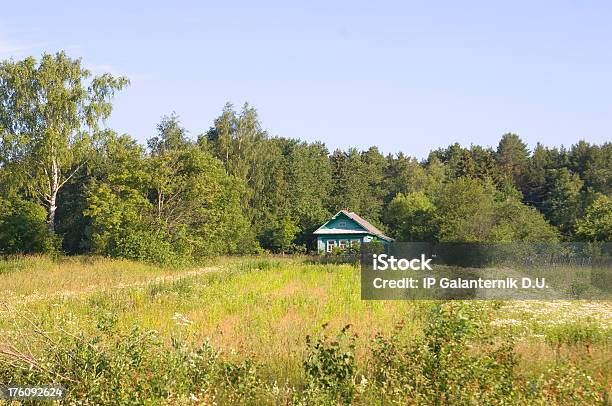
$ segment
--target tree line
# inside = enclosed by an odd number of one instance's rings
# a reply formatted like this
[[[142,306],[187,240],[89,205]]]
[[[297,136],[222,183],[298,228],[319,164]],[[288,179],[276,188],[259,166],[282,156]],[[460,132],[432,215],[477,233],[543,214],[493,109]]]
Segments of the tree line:
[[[402,153],[384,155],[374,146],[362,152],[354,148],[330,152],[324,143],[270,136],[261,126],[256,110],[248,104],[237,110],[228,103],[206,132],[191,138],[175,113],[162,118],[145,146],[100,124],[111,115],[113,95],[129,84],[128,79],[107,74],[94,77],[81,63],[62,52],[18,61],[7,60],[0,63],[0,253],[64,252],[71,255],[88,253],[161,262],[195,260],[209,255],[247,253],[269,250],[275,252],[304,252],[312,248],[312,232],[338,210],[346,207],[364,217],[393,237],[405,241],[505,241],[612,240],[612,143],[594,145],[582,140],[569,148],[551,148],[538,144],[531,152],[517,134],[504,134],[496,148],[455,144],[432,151],[426,159],[420,161]]]

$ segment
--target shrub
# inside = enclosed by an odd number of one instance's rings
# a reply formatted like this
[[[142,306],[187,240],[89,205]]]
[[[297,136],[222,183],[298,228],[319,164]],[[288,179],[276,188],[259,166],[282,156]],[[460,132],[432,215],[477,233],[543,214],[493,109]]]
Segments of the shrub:
[[[605,405],[609,404],[609,399],[605,389],[596,384],[590,376],[583,370],[567,363],[557,364],[554,368],[549,369],[536,378],[528,381],[524,387],[526,389],[521,392],[519,402],[527,404],[581,405],[594,405],[596,404]]]
[[[0,199],[0,254],[18,254],[41,253],[50,253],[56,251],[60,245],[58,238],[53,237],[49,234],[46,222],[46,212],[43,207],[35,203],[20,199],[6,200]]]
[[[473,309],[466,305],[451,305],[445,306],[437,306],[432,309],[423,337],[413,342],[404,343],[399,340],[398,333],[401,327],[389,337],[378,335],[373,342],[372,351],[374,366],[374,382],[386,404],[482,404],[511,402],[514,394],[513,389],[515,357],[511,341],[496,343],[480,321],[475,318]]]
[[[51,338],[39,358],[30,360],[30,368],[19,369],[4,367],[11,364],[0,363],[0,379],[4,382],[36,385],[54,383],[63,385],[67,390],[66,403],[76,403],[86,399],[91,404],[140,404],[165,399],[169,400],[181,394],[199,393],[210,390],[217,354],[207,343],[195,351],[175,339],[170,346],[164,345],[154,332],[135,328],[127,333],[110,336],[106,334],[111,332],[112,319],[105,319],[106,324],[99,322],[103,334],[92,336],[66,334]]]
[[[146,229],[138,230],[125,229],[111,235],[109,241],[108,247],[102,253],[115,257],[123,258],[151,263],[162,264],[176,264],[181,262],[182,258],[175,253],[171,244],[165,237],[164,233]]]
[[[219,364],[219,371],[223,381],[221,396],[226,403],[231,404],[251,404],[255,405],[259,404],[257,399],[261,394],[266,386],[262,379],[258,376],[256,363],[252,359],[248,358],[239,363],[223,361]]]
[[[303,365],[308,378],[308,388],[306,393],[307,397],[316,399],[320,402],[335,404],[339,402],[350,404],[353,398],[355,387],[354,383],[355,365],[355,336],[348,333],[350,325],[346,325],[333,340],[323,333],[315,340],[307,336],[307,355]]]
[[[592,322],[575,322],[569,323],[554,324],[538,329],[545,337],[547,343],[557,349],[557,354],[563,345],[572,346],[583,346],[590,354],[593,344],[601,343],[609,340],[612,336],[612,331],[609,329],[602,329],[598,323]]]
[[[135,327],[125,333],[116,329],[118,319],[114,312],[100,308],[96,311],[97,319],[97,331],[91,335],[71,333],[62,328],[53,332],[46,332],[40,322],[28,320],[35,323],[33,334],[28,337],[28,343],[20,342],[21,348],[0,340],[0,382],[24,385],[61,385],[67,389],[65,404],[119,404],[123,405],[200,403],[209,404],[261,404],[262,399],[270,398],[271,391],[258,374],[257,364],[249,358],[236,362],[221,358],[219,353],[206,340],[201,346],[194,346],[174,337],[168,343],[158,337],[158,332]],[[70,320],[55,320],[63,325],[70,325]],[[31,351],[34,347],[37,351],[35,356]]]

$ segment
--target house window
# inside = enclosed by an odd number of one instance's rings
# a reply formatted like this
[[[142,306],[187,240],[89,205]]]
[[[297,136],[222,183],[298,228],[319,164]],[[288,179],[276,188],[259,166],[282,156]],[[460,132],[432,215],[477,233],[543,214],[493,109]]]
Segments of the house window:
[[[346,228],[347,226],[347,225],[346,221],[339,221],[338,223],[338,227],[341,228]]]
[[[348,240],[340,240],[339,243],[339,248],[344,249],[346,249],[349,244]]]
[[[332,252],[332,251],[336,246],[336,241],[334,240],[327,240],[327,244],[326,251],[328,252]]]

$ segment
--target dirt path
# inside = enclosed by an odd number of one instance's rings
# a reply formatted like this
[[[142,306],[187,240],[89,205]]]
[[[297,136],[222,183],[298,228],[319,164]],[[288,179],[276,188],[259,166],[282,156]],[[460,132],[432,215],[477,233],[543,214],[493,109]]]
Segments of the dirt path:
[[[219,271],[220,267],[206,267],[175,274],[155,277],[149,279],[141,280],[136,282],[126,283],[121,282],[113,285],[90,285],[78,290],[62,290],[50,293],[42,294],[36,293],[24,296],[16,297],[3,298],[3,301],[10,303],[12,305],[21,305],[38,301],[59,298],[67,298],[94,293],[99,291],[128,289],[130,288],[147,286],[152,284],[165,283],[176,281],[182,279]]]

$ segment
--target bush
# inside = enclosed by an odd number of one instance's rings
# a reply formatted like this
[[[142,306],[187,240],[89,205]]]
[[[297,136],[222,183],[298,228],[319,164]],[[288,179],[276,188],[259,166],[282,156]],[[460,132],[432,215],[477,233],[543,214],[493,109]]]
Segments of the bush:
[[[612,331],[609,329],[602,329],[596,322],[573,322],[571,323],[552,324],[538,329],[537,331],[543,334],[547,343],[556,349],[558,354],[563,345],[572,346],[583,346],[590,353],[593,345],[605,342],[612,338]]]
[[[335,338],[331,339],[323,333],[315,340],[307,336],[307,355],[303,365],[308,378],[308,385],[306,396],[320,403],[338,404],[340,401],[344,404],[351,404],[355,387],[354,383],[355,365],[355,336],[348,333],[350,325],[346,325]]]
[[[609,405],[609,400],[608,395],[604,389],[595,383],[591,377],[584,371],[570,364],[563,363],[549,369],[536,378],[528,381],[520,395],[519,399],[520,403],[529,404],[577,405]]]
[[[218,399],[233,403],[237,402],[243,404],[254,397],[256,392],[265,386],[256,374],[254,364],[250,359],[238,364],[220,360],[219,353],[206,342],[195,349],[178,339],[172,339],[170,345],[160,340],[154,331],[147,331],[136,327],[126,333],[121,334],[113,333],[116,320],[110,315],[106,313],[100,315],[98,326],[100,333],[92,337],[67,333],[45,340],[47,345],[39,358],[29,360],[25,368],[15,368],[15,361],[8,363],[0,362],[0,381],[25,385],[56,384],[64,386],[67,390],[65,402],[69,404],[80,403],[86,399],[88,404],[110,404],[135,405],[155,403],[180,403],[180,399],[195,400],[209,404]]]
[[[59,239],[50,235],[47,228],[46,219],[47,214],[43,207],[35,203],[21,199],[5,200],[0,198],[0,254],[20,254],[43,253],[51,253],[56,251],[60,245]]]
[[[123,258],[157,264],[175,264],[181,262],[184,258],[176,254],[171,244],[163,233],[152,230],[144,229],[125,229],[110,235],[107,247],[101,253],[114,257]]]
[[[484,324],[474,316],[475,312],[469,305],[451,305],[445,306],[436,306],[432,310],[422,338],[410,343],[402,343],[397,336],[402,327],[389,337],[379,335],[375,338],[372,349],[374,368],[374,383],[387,404],[485,404],[511,402],[513,398],[513,389],[515,357],[511,340],[495,344],[489,332],[484,329]]]

